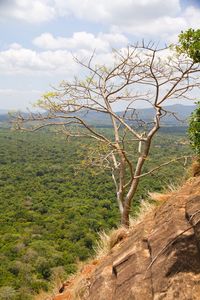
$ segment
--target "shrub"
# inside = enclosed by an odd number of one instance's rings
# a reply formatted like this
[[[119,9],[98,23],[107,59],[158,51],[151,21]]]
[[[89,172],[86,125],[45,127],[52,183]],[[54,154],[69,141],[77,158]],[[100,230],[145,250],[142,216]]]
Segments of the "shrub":
[[[194,150],[198,157],[199,160],[200,158],[200,101],[199,103],[198,101],[196,110],[192,113],[189,124],[189,136],[191,143],[192,146]]]

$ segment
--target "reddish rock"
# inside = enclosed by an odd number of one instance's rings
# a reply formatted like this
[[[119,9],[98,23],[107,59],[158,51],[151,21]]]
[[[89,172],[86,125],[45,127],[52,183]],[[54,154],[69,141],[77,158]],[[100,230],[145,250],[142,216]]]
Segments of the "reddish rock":
[[[200,178],[197,177],[184,185],[179,191],[172,193],[168,200],[163,203],[152,212],[139,224],[132,230],[129,237],[124,240],[120,247],[114,247],[112,253],[108,256],[98,265],[89,265],[84,267],[82,271],[74,281],[77,290],[79,282],[80,282],[81,292],[78,297],[83,300],[171,300],[177,299],[184,300],[200,300]],[[70,288],[72,292],[75,285],[72,286],[64,291],[62,295],[56,297],[55,300],[64,300],[79,299],[76,297],[69,298]],[[81,275],[82,284],[78,279]],[[85,279],[85,287],[82,285]]]
[[[70,291],[66,290],[68,291],[65,291],[65,293],[63,293],[54,297],[54,300],[71,300],[72,299],[72,295]]]

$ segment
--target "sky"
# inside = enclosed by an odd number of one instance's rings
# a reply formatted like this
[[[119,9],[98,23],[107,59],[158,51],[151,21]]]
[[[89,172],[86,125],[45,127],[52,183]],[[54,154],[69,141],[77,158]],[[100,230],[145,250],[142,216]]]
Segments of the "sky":
[[[61,80],[69,80],[73,76],[80,73],[80,69],[74,61],[73,56],[77,56],[81,58],[90,57],[95,48],[97,61],[107,63],[110,59],[112,48],[119,49],[142,39],[170,44],[177,41],[177,37],[180,32],[189,28],[200,29],[200,0],[83,0],[0,0],[0,110],[6,109],[11,110],[25,109],[40,98],[42,94],[51,89],[51,85],[56,87]]]

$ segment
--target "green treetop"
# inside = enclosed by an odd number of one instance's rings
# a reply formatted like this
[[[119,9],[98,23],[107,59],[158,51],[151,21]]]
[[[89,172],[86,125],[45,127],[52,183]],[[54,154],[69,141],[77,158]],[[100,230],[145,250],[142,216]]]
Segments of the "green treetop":
[[[187,31],[183,32],[179,35],[179,43],[177,47],[176,46],[177,52],[181,54],[181,53],[185,54],[191,58],[195,64],[199,64],[200,62],[200,29],[195,30],[193,29],[188,29]],[[192,147],[194,148],[196,154],[200,157],[200,101],[199,103],[198,101],[196,110],[192,113],[190,120],[189,127],[189,135]]]
[[[194,149],[197,155],[200,157],[200,101],[199,103],[198,101],[196,110],[192,113],[190,120],[189,127],[189,135],[192,146]]]
[[[191,28],[184,32],[182,32],[179,36],[179,44],[176,48],[179,53],[186,53],[192,60],[193,58],[194,63],[199,63],[200,61],[200,29],[195,30]]]

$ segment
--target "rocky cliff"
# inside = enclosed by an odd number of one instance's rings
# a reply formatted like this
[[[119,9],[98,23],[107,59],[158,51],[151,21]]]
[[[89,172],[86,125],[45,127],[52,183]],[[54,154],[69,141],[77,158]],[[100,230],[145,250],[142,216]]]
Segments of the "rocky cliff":
[[[60,294],[53,298],[56,300],[68,300],[72,299],[95,300],[167,300],[181,299],[182,300],[191,300],[200,299],[200,177],[196,177],[188,181],[182,188],[175,192],[171,193],[167,200],[150,212],[135,228],[131,230],[127,236],[112,249],[111,253],[99,261],[90,264],[85,266],[80,274],[72,280],[65,283],[60,290]]]

